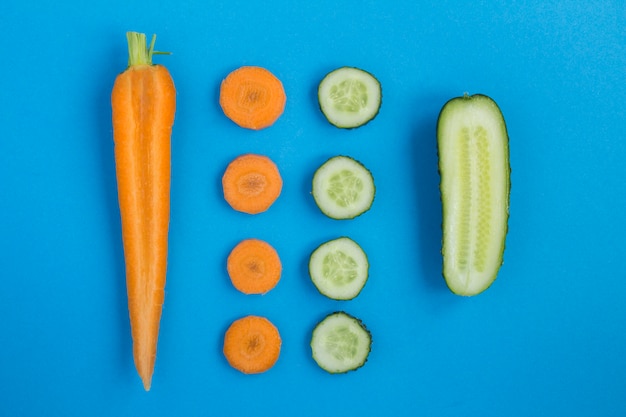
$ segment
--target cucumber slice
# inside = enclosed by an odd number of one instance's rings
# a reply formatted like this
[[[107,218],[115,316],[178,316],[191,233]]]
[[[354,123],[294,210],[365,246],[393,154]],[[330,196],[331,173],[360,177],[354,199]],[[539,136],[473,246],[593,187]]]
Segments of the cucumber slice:
[[[344,312],[340,311],[326,316],[313,330],[311,341],[312,354],[313,358],[321,368],[332,374],[343,373],[357,369],[365,364],[370,353],[372,340],[370,332],[360,320]]]
[[[365,166],[351,157],[343,156],[336,156],[331,158],[318,168],[313,177],[312,194],[317,205],[324,214],[331,218],[340,220],[354,218],[369,210],[373,202],[375,194],[375,187],[372,174]]]
[[[441,196],[443,213],[443,237],[442,241],[443,275],[450,290],[455,294],[469,296],[479,294],[490,286],[496,278],[502,263],[508,226],[510,179],[508,136],[503,116],[497,104],[489,97],[482,95],[466,95],[449,100],[444,106],[439,116],[437,128]]]
[[[309,266],[309,273],[312,281],[321,294],[336,300],[349,300],[354,298],[360,293],[368,278],[369,265],[367,256],[361,247],[353,240],[347,237],[341,237],[322,244],[310,255]]]
[[[382,90],[379,81],[370,73],[354,67],[341,67],[327,74],[320,83],[318,89],[318,98],[321,111],[330,123],[336,127],[349,129],[361,126],[369,122],[378,114],[382,99]]]

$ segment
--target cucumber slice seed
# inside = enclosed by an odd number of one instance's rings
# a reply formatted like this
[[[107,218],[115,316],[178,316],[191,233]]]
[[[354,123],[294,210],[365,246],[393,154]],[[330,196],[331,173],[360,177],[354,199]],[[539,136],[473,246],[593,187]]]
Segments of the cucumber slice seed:
[[[382,91],[380,83],[372,74],[359,68],[349,67],[341,67],[327,74],[320,83],[318,89],[318,99],[321,111],[330,123],[336,127],[349,129],[361,126],[369,122],[378,114],[382,99]]]
[[[480,293],[489,287],[496,278],[502,263],[508,224],[510,189],[510,172],[508,136],[504,119],[498,105],[490,98],[483,95],[467,95],[449,100],[444,106],[439,116],[437,130],[441,195],[443,214],[443,237],[442,241],[443,275],[450,290],[456,294],[470,296]]]
[[[344,312],[340,311],[328,315],[314,328],[310,344],[313,358],[321,368],[332,374],[343,373],[358,369],[366,363],[371,349],[372,338],[370,332],[360,320]]]
[[[336,156],[331,158],[318,168],[313,177],[312,194],[317,205],[324,214],[333,219],[352,219],[369,210],[373,202],[375,194],[375,187],[372,174],[365,166],[351,157],[343,156]]]
[[[309,262],[309,273],[312,281],[320,293],[332,299],[339,300],[349,300],[355,298],[362,290],[368,278],[369,264],[367,256],[359,244],[347,237],[341,237],[322,244],[311,254]]]

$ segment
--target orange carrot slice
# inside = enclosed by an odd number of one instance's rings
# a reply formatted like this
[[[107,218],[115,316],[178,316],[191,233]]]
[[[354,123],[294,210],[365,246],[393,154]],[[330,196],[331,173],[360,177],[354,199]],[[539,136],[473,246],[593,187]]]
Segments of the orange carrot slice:
[[[258,239],[247,239],[240,242],[231,252],[227,260],[227,270],[232,283],[236,289],[245,294],[265,294],[276,286],[280,279],[282,271],[282,265],[278,254],[274,248],[266,242]]]
[[[170,159],[171,149],[170,140],[176,105],[176,91],[171,77],[166,67],[151,64],[155,37],[147,48],[145,34],[129,32],[127,36],[129,52],[129,67],[116,78],[111,96],[113,135],[124,254],[125,258],[128,301],[133,347],[134,362],[146,390],[150,390],[156,355],[157,342],[164,295],[170,207]]]
[[[269,70],[256,66],[244,66],[230,73],[222,82],[220,92],[220,104],[226,116],[241,127],[255,130],[259,130],[273,125],[284,111],[286,97],[282,83]]]
[[[232,208],[238,211],[250,214],[257,214],[266,211],[280,195],[282,188],[282,178],[275,163],[266,156],[252,154],[245,154],[234,159],[228,166],[222,178],[223,191],[225,200],[230,204]]]
[[[282,341],[278,330],[267,318],[250,315],[234,321],[226,332],[224,339],[223,352],[227,360],[232,367],[246,374],[255,374],[264,372],[273,367],[279,357],[281,348]]]

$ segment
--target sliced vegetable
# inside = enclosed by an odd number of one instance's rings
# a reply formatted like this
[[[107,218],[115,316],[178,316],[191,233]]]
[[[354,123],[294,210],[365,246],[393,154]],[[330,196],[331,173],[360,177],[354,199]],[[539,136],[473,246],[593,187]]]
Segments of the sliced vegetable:
[[[234,368],[246,374],[255,374],[264,372],[272,368],[279,358],[282,341],[278,330],[267,318],[250,315],[234,321],[225,333],[224,341],[223,352],[229,364]]]
[[[256,130],[266,128],[274,124],[279,117],[283,114],[286,101],[286,95],[281,81],[266,69],[255,66],[244,66],[230,73],[222,82],[220,92],[220,104],[226,116],[241,127]]]
[[[330,123],[339,128],[355,128],[363,125],[375,118],[379,111],[382,99],[382,90],[379,81],[370,73],[358,68],[350,67],[341,67],[327,74],[320,83],[318,89],[318,98],[321,111]]]
[[[278,254],[274,248],[266,242],[258,239],[246,239],[237,244],[228,257],[227,262],[227,270],[232,283],[236,289],[246,294],[265,294],[276,286],[281,277],[282,269],[282,265]]]
[[[368,278],[369,266],[368,258],[359,244],[347,237],[341,237],[322,244],[310,255],[309,266],[309,273],[312,281],[321,294],[336,300],[349,300],[355,298],[362,290]]]
[[[508,136],[503,116],[497,104],[489,97],[482,95],[456,97],[445,104],[439,116],[437,130],[441,196],[443,212],[443,275],[451,291],[457,294],[468,296],[479,294],[490,286],[496,278],[502,262],[508,225],[510,185],[510,174]]]
[[[170,74],[164,66],[152,64],[155,36],[147,48],[145,34],[127,32],[129,58],[128,68],[116,77],[111,96],[113,136],[115,147],[115,159],[126,273],[129,312],[135,365],[146,391],[150,389],[154,368],[166,277],[166,266],[168,247],[168,232],[170,209],[170,160],[171,148],[170,141],[176,106],[176,90]]]
[[[314,174],[312,188],[312,194],[317,205],[324,214],[333,219],[352,219],[369,210],[375,197],[375,187],[372,173],[362,164],[349,156],[335,156],[326,161]]]
[[[230,204],[232,208],[238,211],[250,214],[257,214],[266,211],[275,201],[279,196],[282,190],[282,179],[277,167],[272,160],[265,156],[253,154],[245,154],[234,159],[228,166],[222,178],[223,191],[225,200]]]
[[[372,338],[370,332],[360,320],[342,311],[331,314],[324,318],[313,330],[311,344],[313,358],[321,368],[332,374],[343,373],[358,369],[366,363],[371,349]]]

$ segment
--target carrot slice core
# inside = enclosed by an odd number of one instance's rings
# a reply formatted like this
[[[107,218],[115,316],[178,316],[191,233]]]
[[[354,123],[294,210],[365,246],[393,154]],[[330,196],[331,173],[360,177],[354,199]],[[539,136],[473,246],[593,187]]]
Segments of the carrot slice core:
[[[279,357],[281,348],[282,341],[278,330],[268,319],[263,317],[250,315],[239,319],[233,322],[225,334],[224,341],[223,352],[229,364],[234,368],[246,374],[255,374],[264,372],[273,367]]]

